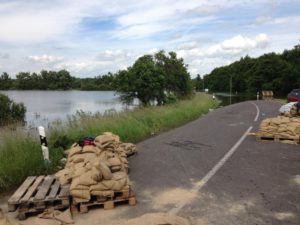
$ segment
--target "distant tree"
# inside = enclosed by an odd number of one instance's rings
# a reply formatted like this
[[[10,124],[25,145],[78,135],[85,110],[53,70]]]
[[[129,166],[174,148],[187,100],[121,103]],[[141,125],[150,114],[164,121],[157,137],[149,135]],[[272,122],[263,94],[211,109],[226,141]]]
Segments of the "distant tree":
[[[232,76],[232,89],[241,92],[254,92],[264,90],[273,90],[274,93],[278,95],[286,95],[292,88],[299,88],[300,84],[300,47],[296,46],[291,50],[286,50],[281,54],[277,54],[273,53],[265,54],[257,58],[250,58],[249,56],[243,57],[239,60],[227,66],[216,68],[209,74],[204,76],[204,81],[211,91],[228,91],[229,80]]]
[[[11,78],[10,78],[8,73],[4,72],[3,72],[0,77],[0,90],[7,90],[12,88],[13,82]]]

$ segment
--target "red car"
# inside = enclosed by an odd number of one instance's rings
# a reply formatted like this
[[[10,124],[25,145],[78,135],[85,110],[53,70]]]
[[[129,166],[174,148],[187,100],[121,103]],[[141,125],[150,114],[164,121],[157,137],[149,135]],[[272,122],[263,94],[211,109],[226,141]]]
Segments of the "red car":
[[[287,99],[288,97],[288,102],[295,102],[300,101],[300,89],[294,89],[288,94]]]

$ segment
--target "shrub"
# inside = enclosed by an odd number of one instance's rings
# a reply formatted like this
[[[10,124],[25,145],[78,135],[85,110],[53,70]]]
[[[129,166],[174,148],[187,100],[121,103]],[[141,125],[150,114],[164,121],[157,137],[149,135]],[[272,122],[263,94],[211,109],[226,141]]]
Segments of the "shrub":
[[[9,123],[20,122],[24,122],[26,110],[26,108],[23,103],[16,103],[10,99],[9,98],[9,97],[5,95],[0,93],[0,125],[8,125]]]

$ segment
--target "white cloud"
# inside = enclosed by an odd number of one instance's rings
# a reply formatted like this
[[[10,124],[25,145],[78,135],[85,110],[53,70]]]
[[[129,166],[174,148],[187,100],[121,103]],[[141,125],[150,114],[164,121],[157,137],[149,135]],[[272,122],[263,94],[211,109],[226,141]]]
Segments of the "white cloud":
[[[247,37],[241,35],[237,35],[229,39],[224,40],[218,44],[200,48],[196,42],[188,42],[181,45],[177,51],[178,56],[184,58],[185,62],[189,64],[189,69],[190,73],[194,76],[199,73],[200,74],[208,73],[213,68],[218,66],[225,65],[237,59],[245,54],[255,50],[265,48],[269,42],[269,38],[268,35],[261,33],[263,34],[259,34],[253,38]]]
[[[241,35],[234,36],[233,38],[226,40],[219,44],[211,46],[208,50],[207,48],[206,55],[209,56],[215,56],[219,54],[224,55],[233,55],[242,53],[250,50],[256,48],[265,48],[269,41],[269,37],[265,34],[260,34],[253,38],[245,37]]]
[[[48,64],[51,63],[55,63],[59,62],[63,60],[63,57],[59,57],[43,54],[45,55],[37,56],[38,55],[34,56],[28,56],[28,60],[32,61],[33,62],[40,63],[44,63]]]

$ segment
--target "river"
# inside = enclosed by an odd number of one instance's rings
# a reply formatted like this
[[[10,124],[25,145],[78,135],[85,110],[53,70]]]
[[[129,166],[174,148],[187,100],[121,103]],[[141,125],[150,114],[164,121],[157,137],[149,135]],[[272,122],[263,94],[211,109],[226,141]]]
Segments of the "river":
[[[93,113],[98,112],[103,113],[108,110],[122,111],[126,106],[121,103],[114,91],[0,91],[0,92],[5,94],[11,99],[18,103],[23,102],[27,109],[26,116],[27,125],[30,127],[35,127],[41,125],[46,126],[50,123],[57,120],[66,120],[68,115],[72,115],[79,111],[89,112]]]

